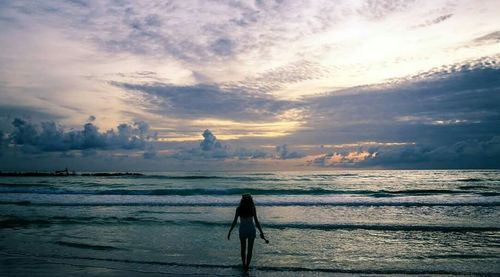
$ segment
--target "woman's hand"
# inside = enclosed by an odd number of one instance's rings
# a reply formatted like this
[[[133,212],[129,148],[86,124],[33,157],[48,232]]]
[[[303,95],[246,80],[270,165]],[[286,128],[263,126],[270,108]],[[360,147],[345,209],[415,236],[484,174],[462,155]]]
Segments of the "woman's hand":
[[[269,240],[266,239],[264,235],[264,233],[260,233],[260,237],[264,240],[266,244],[269,244]]]

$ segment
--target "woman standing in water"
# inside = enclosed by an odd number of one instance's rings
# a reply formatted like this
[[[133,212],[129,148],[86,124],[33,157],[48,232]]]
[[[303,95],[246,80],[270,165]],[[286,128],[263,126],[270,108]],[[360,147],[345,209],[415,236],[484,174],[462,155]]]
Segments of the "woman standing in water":
[[[228,240],[230,239],[231,232],[234,228],[236,224],[239,216],[240,218],[239,235],[241,246],[241,258],[244,270],[248,271],[249,266],[252,256],[253,246],[256,235],[256,230],[255,225],[259,230],[261,238],[268,242],[265,238],[259,222],[257,217],[255,205],[252,198],[250,194],[243,194],[239,205],[236,210],[234,218],[231,227],[227,236]],[[247,247],[247,240],[248,242],[248,251],[246,251]]]

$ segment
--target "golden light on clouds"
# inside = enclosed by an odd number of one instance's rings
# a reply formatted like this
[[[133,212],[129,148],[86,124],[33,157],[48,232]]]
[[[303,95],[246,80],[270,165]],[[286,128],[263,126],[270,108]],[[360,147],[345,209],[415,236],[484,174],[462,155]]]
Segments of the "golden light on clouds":
[[[187,121],[184,123],[192,126],[199,126],[199,128],[204,128],[209,129],[215,133],[218,139],[223,140],[233,140],[248,137],[266,137],[268,138],[284,136],[289,134],[299,128],[302,122],[298,121],[282,121],[258,123],[246,122],[240,122],[231,120],[213,119],[199,119],[195,120]],[[168,142],[197,141],[201,140],[201,134],[189,135],[183,135],[182,133],[168,132],[163,132],[163,135],[159,137],[159,141]]]
[[[427,150],[443,145],[454,149],[472,139],[484,142],[483,150],[496,143],[496,123],[498,111],[498,72],[500,65],[498,12],[500,5],[498,0],[344,1],[241,1],[237,3],[220,1],[178,1],[166,4],[150,1],[125,0],[120,6],[110,0],[95,1],[63,1],[56,3],[40,1],[3,1],[0,10],[0,122],[2,139],[12,140],[11,130],[22,131],[24,127],[41,134],[54,134],[62,139],[59,143],[41,144],[42,138],[30,139],[37,151],[58,151],[98,148],[104,152],[133,148],[136,152],[129,157],[152,159],[174,157],[181,159],[238,159],[280,161],[288,165],[311,158],[321,166],[369,162],[371,158],[389,161],[407,157],[395,153],[409,149],[417,157],[410,162],[442,152]],[[77,143],[68,143],[65,135],[85,136],[88,132],[85,128],[94,130],[95,135],[108,143],[94,145],[83,139]],[[134,143],[137,135],[129,131],[142,125],[140,143],[122,144],[129,139]],[[14,118],[26,119],[27,124],[13,123]]]

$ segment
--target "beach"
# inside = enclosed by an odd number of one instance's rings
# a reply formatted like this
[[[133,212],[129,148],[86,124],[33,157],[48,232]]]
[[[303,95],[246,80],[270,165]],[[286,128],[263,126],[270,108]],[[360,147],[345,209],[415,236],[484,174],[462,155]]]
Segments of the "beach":
[[[146,172],[142,175],[105,176],[0,177],[0,275],[9,276],[154,276],[158,275],[227,276],[242,275],[237,229],[229,241],[225,239],[242,193],[252,193],[259,219],[270,243],[257,239],[250,271],[251,276],[279,276],[302,275],[308,276],[409,274],[424,275],[500,275],[500,170],[344,170],[309,172]]]

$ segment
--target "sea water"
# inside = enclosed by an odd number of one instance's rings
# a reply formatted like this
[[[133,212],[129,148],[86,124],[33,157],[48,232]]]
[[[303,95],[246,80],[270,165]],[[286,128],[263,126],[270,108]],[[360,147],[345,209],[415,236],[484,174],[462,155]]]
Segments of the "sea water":
[[[54,276],[83,275],[117,276],[158,275],[242,275],[237,227],[228,242],[226,236],[242,193],[252,193],[259,218],[269,243],[256,239],[250,275],[267,276],[354,274],[475,274],[493,275],[500,274],[500,170],[361,171],[225,173],[146,173],[142,176],[0,177],[0,275],[50,275]]]

